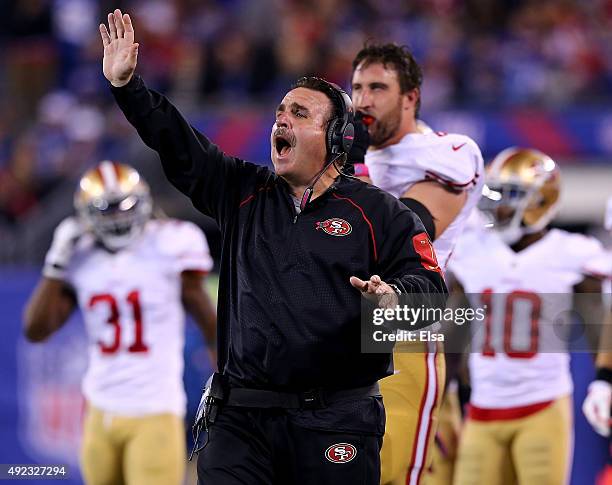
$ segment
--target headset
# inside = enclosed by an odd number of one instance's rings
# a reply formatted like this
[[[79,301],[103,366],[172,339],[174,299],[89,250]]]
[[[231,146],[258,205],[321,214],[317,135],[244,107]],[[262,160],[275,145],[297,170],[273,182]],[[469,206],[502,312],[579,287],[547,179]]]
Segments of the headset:
[[[334,115],[329,121],[326,132],[326,140],[327,160],[322,169],[314,178],[301,197],[300,210],[303,210],[310,200],[316,183],[327,169],[331,165],[335,163],[340,157],[349,153],[354,140],[354,108],[350,97],[343,89],[334,83],[325,80],[321,78],[316,78],[327,86],[326,94],[331,98],[334,108]],[[339,111],[342,116],[337,116]]]
[[[328,156],[331,158],[335,156],[349,153],[353,143],[354,137],[354,109],[351,99],[347,93],[337,85],[333,83],[325,81],[329,88],[328,92],[331,96],[335,111],[342,113],[341,117],[335,116],[329,122],[326,135],[326,145]]]

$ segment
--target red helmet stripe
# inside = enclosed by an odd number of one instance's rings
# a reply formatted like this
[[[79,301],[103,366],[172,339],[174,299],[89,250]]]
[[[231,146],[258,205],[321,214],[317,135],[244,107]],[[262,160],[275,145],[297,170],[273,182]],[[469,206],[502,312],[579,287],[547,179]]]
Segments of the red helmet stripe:
[[[100,163],[99,168],[100,173],[102,176],[103,183],[106,189],[112,191],[118,189],[119,183],[119,169],[114,162],[108,161],[104,161]]]
[[[120,176],[121,177],[119,164],[113,161],[112,163],[115,173],[117,181],[118,180],[120,180]]]
[[[105,185],[104,178],[99,165],[94,169],[94,170],[97,176],[102,183],[103,187]]]

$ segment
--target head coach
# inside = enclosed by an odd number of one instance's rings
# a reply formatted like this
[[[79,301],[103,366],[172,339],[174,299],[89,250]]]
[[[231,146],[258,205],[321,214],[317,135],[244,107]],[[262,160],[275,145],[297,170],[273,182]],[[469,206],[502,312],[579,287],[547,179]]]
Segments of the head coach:
[[[365,354],[360,352],[360,298],[388,294],[392,302],[398,293],[437,293],[447,291],[421,220],[390,195],[340,172],[353,138],[351,99],[336,86],[318,78],[300,79],[277,106],[271,137],[271,156],[275,171],[227,155],[192,127],[165,97],[147,88],[141,78],[134,74],[138,50],[130,17],[116,10],[100,28],[104,49],[103,69],[119,107],[147,145],[158,152],[166,175],[172,184],[190,198],[197,209],[217,220],[222,236],[218,313],[218,369],[205,402],[207,435],[198,457],[198,476],[201,484],[316,484],[357,483],[378,484],[380,470],[379,453],[384,427],[384,410],[376,381],[392,373],[391,354]]]

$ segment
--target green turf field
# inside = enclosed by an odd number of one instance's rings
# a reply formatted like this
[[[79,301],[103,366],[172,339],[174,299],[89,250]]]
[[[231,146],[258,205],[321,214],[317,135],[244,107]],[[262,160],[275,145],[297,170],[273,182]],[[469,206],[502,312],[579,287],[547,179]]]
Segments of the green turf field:
[[[218,288],[219,276],[215,273],[210,273],[205,280],[205,286],[208,293],[211,299],[216,306],[217,302]]]

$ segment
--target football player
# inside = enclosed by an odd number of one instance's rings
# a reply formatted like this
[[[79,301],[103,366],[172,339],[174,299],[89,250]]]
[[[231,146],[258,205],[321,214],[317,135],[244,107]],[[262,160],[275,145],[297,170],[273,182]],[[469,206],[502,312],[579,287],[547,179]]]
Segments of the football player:
[[[565,484],[569,477],[572,445],[572,386],[564,323],[574,308],[583,316],[596,314],[596,301],[601,299],[601,281],[587,268],[603,254],[602,245],[596,239],[547,227],[557,208],[560,192],[560,174],[556,163],[545,154],[533,149],[511,148],[500,153],[488,167],[484,194],[480,207],[491,223],[491,228],[465,232],[459,240],[449,267],[474,307],[484,308],[486,316],[482,325],[472,325],[472,342],[469,365],[472,392],[467,419],[461,435],[454,480],[455,485],[522,483]]]
[[[203,288],[203,277],[213,266],[204,234],[194,224],[170,219],[152,219],[152,200],[148,186],[136,170],[126,165],[105,160],[82,177],[75,195],[76,217],[70,217],[59,223],[46,257],[41,279],[29,300],[24,315],[26,337],[33,342],[42,342],[63,326],[77,305],[82,312],[88,336],[89,365],[82,386],[87,405],[81,455],[82,471],[86,483],[93,485],[127,484],[168,485],[182,483],[185,467],[185,437],[183,420],[186,409],[186,397],[182,382],[185,310],[192,315],[209,343],[215,343],[216,314]]]
[[[422,74],[421,68],[407,49],[393,44],[365,46],[353,60],[352,93],[353,104],[368,127],[370,145],[365,157],[365,164],[355,163],[355,174],[392,194],[419,215],[431,237],[441,270],[445,269],[456,240],[480,196],[482,185],[483,160],[478,146],[468,136],[435,132],[418,120]],[[437,421],[445,380],[445,364],[441,344],[418,342],[407,344],[396,344],[394,356],[395,374],[381,381],[381,389],[385,403],[387,422],[381,457],[381,484],[422,484],[423,474],[431,462],[430,449],[436,435]]]
[[[607,437],[609,441],[608,448],[608,462],[604,469],[599,475],[597,485],[612,485],[612,438],[610,430],[611,424],[612,388],[612,353],[610,350],[610,344],[612,341],[612,319],[608,314],[608,319],[601,338],[602,342],[602,350],[598,355],[596,361],[596,377],[590,384],[588,388],[588,392],[582,407],[585,416],[595,431],[602,436]]]
[[[596,432],[605,437],[612,439],[610,431],[612,398],[612,352],[610,347],[612,343],[612,312],[607,314],[608,318],[600,339],[600,349],[595,362],[597,370],[595,380],[590,383],[587,394],[582,407],[585,416]],[[609,295],[612,284],[612,252],[608,251],[603,260],[597,262],[594,271],[600,271],[603,267],[606,289],[605,293]],[[610,440],[608,464],[599,478],[598,485],[612,485],[612,442]],[[604,227],[612,232],[612,197],[608,201]]]

